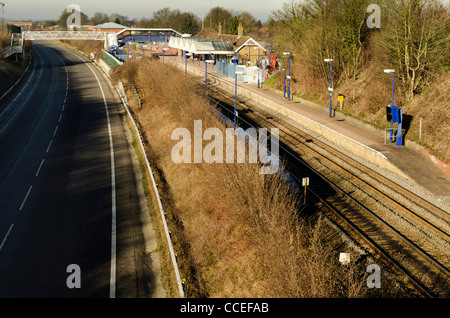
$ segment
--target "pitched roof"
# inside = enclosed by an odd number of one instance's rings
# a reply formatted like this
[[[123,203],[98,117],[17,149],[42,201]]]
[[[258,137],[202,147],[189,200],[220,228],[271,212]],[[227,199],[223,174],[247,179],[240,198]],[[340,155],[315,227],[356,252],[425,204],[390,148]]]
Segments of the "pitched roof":
[[[187,38],[171,37],[169,41],[169,47],[179,49],[196,54],[226,54],[232,55],[234,52],[233,46],[229,42],[225,41],[207,39],[203,38]]]
[[[235,51],[239,51],[243,46],[252,43],[255,45],[259,46],[264,50],[266,49],[256,41],[250,36],[243,36],[224,34],[219,35],[217,31],[211,28],[206,28],[192,37],[194,38],[200,38],[213,39],[222,41],[226,41],[230,42],[233,46]]]
[[[201,31],[192,37],[197,38],[202,38],[215,39],[223,41],[228,41],[232,43],[234,47],[239,47],[243,43],[249,39],[251,37],[245,36],[240,37],[237,35],[221,34],[219,35],[217,31],[211,28],[206,28]]]
[[[127,27],[113,22],[106,22],[108,23],[99,24],[101,25],[96,25],[95,28],[100,29],[127,29]]]

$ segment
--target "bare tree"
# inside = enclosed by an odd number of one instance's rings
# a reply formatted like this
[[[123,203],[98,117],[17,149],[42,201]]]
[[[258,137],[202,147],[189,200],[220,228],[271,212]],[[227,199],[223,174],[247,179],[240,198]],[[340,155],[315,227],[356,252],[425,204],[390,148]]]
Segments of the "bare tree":
[[[99,12],[95,12],[94,16],[91,17],[91,20],[90,20],[93,25],[97,25],[102,24],[108,22],[108,15],[105,13]]]
[[[420,92],[424,85],[427,85],[429,79],[433,72],[438,71],[442,66],[443,59],[448,59],[449,47],[449,27],[448,10],[439,1],[433,0],[398,0],[392,8],[391,17],[389,26],[385,28],[387,33],[386,38],[386,45],[391,63],[397,70],[397,74],[403,85],[406,99],[411,100],[414,95]]]
[[[273,12],[271,26],[277,30],[271,33],[279,38],[286,48],[302,56],[303,63],[314,74],[323,80],[329,80],[330,76],[329,67],[323,63],[324,58],[333,58],[333,76],[337,84],[346,78],[352,78],[354,82],[361,71],[363,62],[362,57],[363,50],[369,39],[370,30],[364,25],[368,0],[338,0],[328,1],[316,0],[298,1],[292,0],[283,5],[282,9]]]

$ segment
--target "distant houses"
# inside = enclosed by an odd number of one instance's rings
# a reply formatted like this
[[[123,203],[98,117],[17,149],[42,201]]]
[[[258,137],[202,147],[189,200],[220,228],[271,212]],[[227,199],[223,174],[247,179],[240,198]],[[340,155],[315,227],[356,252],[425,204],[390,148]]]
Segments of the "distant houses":
[[[30,21],[31,22],[9,22],[9,24],[11,24],[15,26],[20,27],[22,31],[29,30],[33,29],[32,28],[32,24],[34,24]]]

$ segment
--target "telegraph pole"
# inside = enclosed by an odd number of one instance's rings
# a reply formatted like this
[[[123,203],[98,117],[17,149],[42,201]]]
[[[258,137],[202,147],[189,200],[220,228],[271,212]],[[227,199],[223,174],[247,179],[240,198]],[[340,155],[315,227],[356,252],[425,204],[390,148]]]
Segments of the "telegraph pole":
[[[204,30],[204,0],[202,0],[202,30]]]
[[[2,15],[4,16],[4,11],[5,3],[1,2],[0,1],[0,5],[2,10]],[[4,17],[3,17],[1,21],[2,27],[2,35],[4,30],[3,29],[4,19],[5,21]]]

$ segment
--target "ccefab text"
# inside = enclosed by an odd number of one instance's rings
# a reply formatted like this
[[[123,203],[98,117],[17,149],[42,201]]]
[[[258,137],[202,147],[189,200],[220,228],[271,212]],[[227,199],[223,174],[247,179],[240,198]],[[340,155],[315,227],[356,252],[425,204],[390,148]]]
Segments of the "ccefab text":
[[[234,303],[226,303],[224,307],[224,311],[227,312],[232,313],[230,312],[237,313],[265,313],[269,311],[269,307],[268,303],[253,303],[241,302],[238,302]]]

